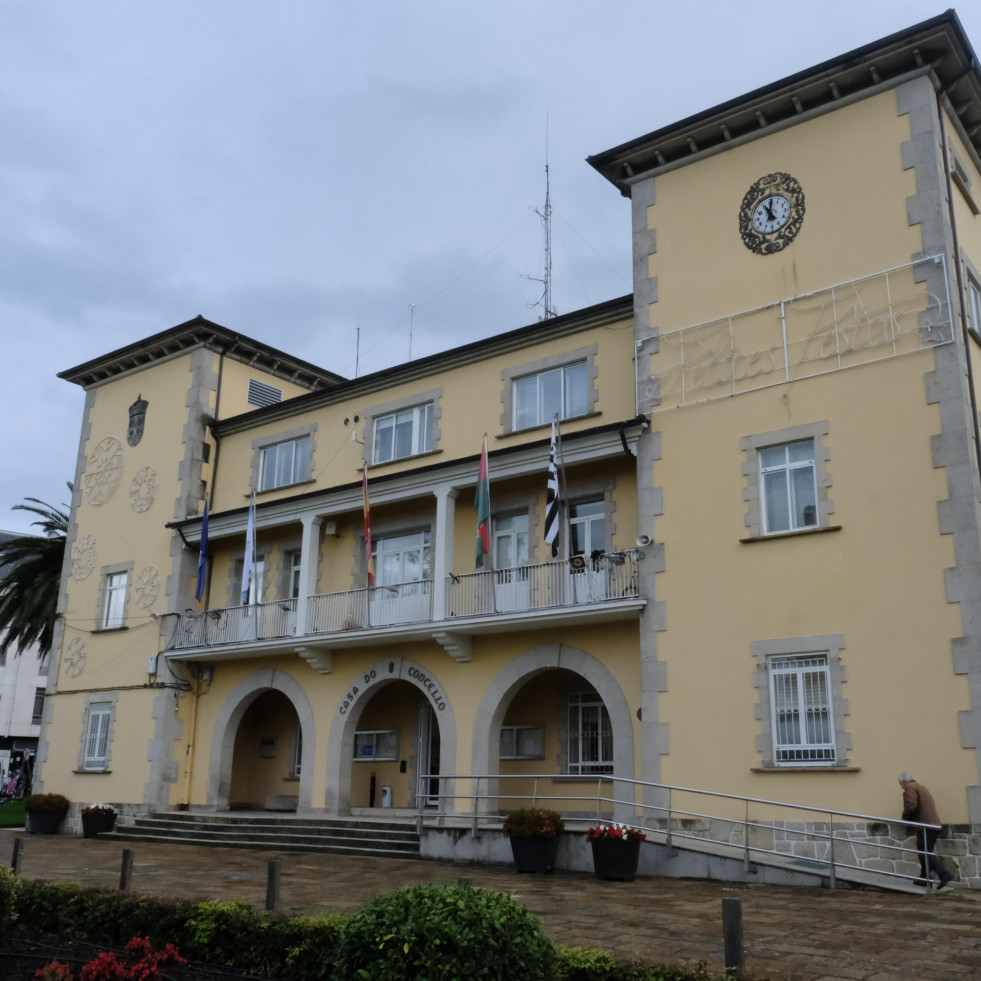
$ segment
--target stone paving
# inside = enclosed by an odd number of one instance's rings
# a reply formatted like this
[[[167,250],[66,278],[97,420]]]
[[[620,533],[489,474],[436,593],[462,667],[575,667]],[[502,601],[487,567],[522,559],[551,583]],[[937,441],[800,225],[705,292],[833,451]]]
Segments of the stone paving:
[[[280,910],[292,913],[351,912],[368,899],[403,885],[430,882],[454,884],[463,876],[475,886],[513,893],[543,919],[546,932],[556,943],[597,947],[619,955],[669,963],[704,963],[721,971],[724,965],[721,912],[723,897],[741,899],[747,969],[753,976],[798,981],[946,981],[981,978],[981,895],[960,888],[927,897],[859,891],[733,884],[702,880],[643,878],[630,883],[600,882],[585,874],[559,872],[544,876],[515,874],[514,868],[413,860],[126,842],[133,855],[133,891],[151,895],[203,899],[239,898],[260,908],[264,907],[269,860],[281,862]],[[0,829],[0,863],[10,865],[15,837],[22,840],[21,874],[25,877],[118,888],[123,843],[68,836],[33,836],[21,830]]]

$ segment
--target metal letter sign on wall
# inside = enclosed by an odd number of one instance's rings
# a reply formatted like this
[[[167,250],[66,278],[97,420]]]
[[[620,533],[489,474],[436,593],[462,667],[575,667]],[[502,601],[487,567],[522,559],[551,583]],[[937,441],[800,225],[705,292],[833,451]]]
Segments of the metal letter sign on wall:
[[[148,400],[143,400],[139,394],[137,399],[129,408],[129,423],[127,433],[127,443],[132,447],[138,446],[143,436],[146,413],[148,405]]]

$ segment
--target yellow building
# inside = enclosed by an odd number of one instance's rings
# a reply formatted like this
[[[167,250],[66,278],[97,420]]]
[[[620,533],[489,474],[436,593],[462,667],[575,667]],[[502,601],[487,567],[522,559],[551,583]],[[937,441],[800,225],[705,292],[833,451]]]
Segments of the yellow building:
[[[493,811],[523,795],[566,794],[564,811],[595,814],[597,785],[619,815],[664,817],[684,787],[865,815],[898,815],[897,773],[909,769],[929,785],[958,838],[949,840],[962,879],[981,885],[970,833],[981,825],[981,447],[973,366],[981,340],[981,75],[952,12],[589,159],[633,203],[634,295],[349,381],[200,319],[62,373],[87,391],[63,601],[63,635],[42,750],[44,786],[77,800],[112,799],[128,811],[265,808],[328,816],[433,807],[443,814]],[[560,419],[561,523],[556,557],[545,537],[551,420]],[[486,432],[490,475],[490,554],[475,566],[477,468]],[[201,601],[193,598],[205,499],[209,507],[207,576]],[[255,574],[244,577],[251,496],[254,492]],[[370,503],[371,564],[363,512],[363,471]]]

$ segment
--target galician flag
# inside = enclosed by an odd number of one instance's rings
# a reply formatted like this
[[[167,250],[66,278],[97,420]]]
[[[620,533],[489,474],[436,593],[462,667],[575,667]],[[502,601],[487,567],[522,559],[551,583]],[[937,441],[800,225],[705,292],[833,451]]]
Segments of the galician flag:
[[[208,521],[209,517],[208,502],[206,498],[203,516],[201,536],[199,548],[199,555],[195,596],[195,601],[200,601],[204,593],[206,578],[208,555]]]
[[[477,510],[476,561],[476,568],[483,567],[484,557],[490,553],[490,511],[489,478],[487,447],[487,438],[485,433],[483,440],[475,499],[475,506]]]
[[[246,539],[245,554],[243,564],[241,592],[241,605],[248,605],[254,572],[255,558],[255,530],[254,493],[249,506]]]
[[[559,484],[556,460],[556,452],[557,428],[554,419],[552,425],[551,442],[549,458],[547,488],[546,496],[545,541],[551,545],[551,554],[553,559],[558,556],[560,544],[559,535],[560,518],[559,511]]]
[[[363,501],[364,531],[367,565],[367,578],[369,587],[374,585],[374,573],[373,550],[371,531],[370,514],[370,508],[368,496],[367,481],[367,470],[366,462],[363,466]]]

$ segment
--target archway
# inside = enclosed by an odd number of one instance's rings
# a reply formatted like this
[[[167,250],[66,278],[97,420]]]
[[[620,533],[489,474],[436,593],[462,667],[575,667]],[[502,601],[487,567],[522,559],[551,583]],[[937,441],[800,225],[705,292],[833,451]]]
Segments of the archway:
[[[400,658],[387,658],[376,663],[353,678],[334,716],[328,742],[326,808],[329,813],[349,813],[352,806],[367,806],[370,800],[370,769],[362,761],[355,763],[355,750],[362,752],[368,747],[377,752],[379,739],[386,741],[386,754],[390,755],[393,742],[398,746],[395,759],[376,760],[376,805],[381,805],[381,787],[392,786],[395,806],[414,806],[418,785],[412,782],[422,772],[432,772],[433,759],[425,760],[419,750],[438,746],[439,760],[444,769],[455,767],[457,736],[453,712],[443,688],[432,672],[415,662]],[[439,790],[445,795],[454,793],[450,782],[445,780]],[[405,705],[397,707],[400,688]],[[406,765],[404,774],[400,771],[403,760]],[[427,795],[434,788],[422,788]],[[410,690],[413,698],[403,698]],[[380,778],[384,773],[392,782]],[[364,773],[355,774],[355,767]]]
[[[314,718],[308,698],[299,684],[288,674],[270,669],[257,672],[240,683],[227,697],[216,721],[210,752],[207,804],[217,810],[228,810],[233,803],[244,804],[267,803],[240,799],[240,795],[257,793],[264,787],[276,786],[271,775],[282,771],[278,780],[281,787],[289,767],[299,771],[297,781],[288,785],[296,788],[296,810],[305,811],[311,808],[312,774],[316,743]],[[236,751],[250,753],[254,750],[262,776],[253,783],[236,774]],[[250,734],[249,726],[243,727],[243,721],[267,722],[270,730]],[[267,741],[263,750],[263,739],[276,739],[274,746]],[[285,754],[298,751],[298,759]],[[289,796],[283,793],[265,796]]]

